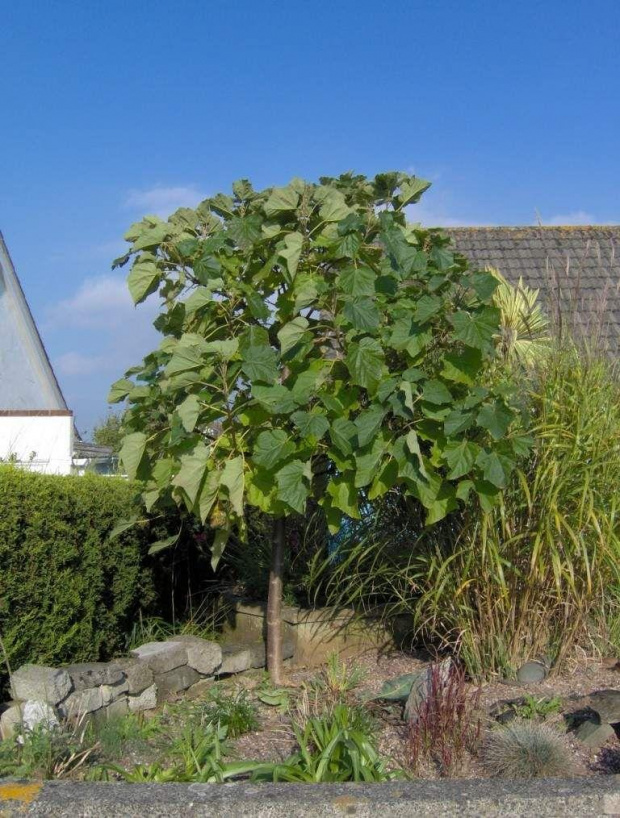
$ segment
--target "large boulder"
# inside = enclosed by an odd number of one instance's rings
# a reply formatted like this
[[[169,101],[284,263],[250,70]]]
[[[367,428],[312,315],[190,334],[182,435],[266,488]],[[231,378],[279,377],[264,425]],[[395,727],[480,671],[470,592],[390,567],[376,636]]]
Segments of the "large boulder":
[[[26,701],[23,706],[22,713],[22,722],[24,730],[32,731],[36,728],[41,728],[45,730],[52,730],[60,726],[57,713],[55,708],[45,702],[37,701]]]
[[[165,673],[155,675],[155,683],[157,690],[157,697],[158,703],[164,701],[172,695],[186,690],[201,679],[201,675],[195,670],[187,666],[178,667]]]
[[[128,657],[118,661],[118,663],[122,670],[128,686],[128,693],[135,696],[150,687],[153,683],[153,672],[149,665],[136,658]]]
[[[151,684],[138,695],[134,696],[129,696],[128,701],[129,710],[132,712],[141,712],[147,710],[154,709],[157,705],[157,687],[155,684]]]
[[[87,714],[97,711],[106,703],[104,699],[102,687],[95,687],[97,688],[84,689],[72,692],[59,706],[59,710],[63,718],[77,719]]]
[[[162,674],[187,664],[187,652],[185,644],[177,641],[165,641],[161,642],[150,642],[130,651],[131,656],[136,658],[148,665],[154,674]]]
[[[180,642],[186,649],[188,666],[206,676],[211,676],[215,674],[222,664],[222,650],[219,644],[191,635],[181,635],[170,640],[174,642]]]
[[[34,665],[23,665],[10,676],[11,688],[13,698],[21,700],[30,700],[46,702],[54,707],[66,698],[72,689],[72,681],[66,670]]]
[[[115,663],[93,662],[68,665],[64,669],[69,674],[75,691],[90,688],[97,687],[101,685],[115,685],[123,681],[123,671],[121,667]]]
[[[404,715],[405,720],[411,722],[416,722],[422,705],[429,697],[433,689],[434,677],[439,685],[445,686],[449,680],[452,664],[452,660],[449,658],[442,661],[437,665],[432,665],[420,672],[414,680],[405,706]]]
[[[23,718],[23,702],[10,702],[5,704],[0,716],[0,739],[5,740],[20,732],[22,728]]]

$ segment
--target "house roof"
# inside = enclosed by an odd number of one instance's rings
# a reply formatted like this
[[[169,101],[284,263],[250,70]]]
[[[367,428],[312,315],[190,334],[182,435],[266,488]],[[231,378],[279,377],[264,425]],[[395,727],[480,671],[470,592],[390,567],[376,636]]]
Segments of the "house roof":
[[[447,228],[443,231],[449,235],[456,249],[478,267],[494,266],[513,284],[521,277],[526,284],[541,291],[541,295],[554,317],[589,335],[595,332],[612,350],[620,352],[620,225],[598,226],[461,227]]]
[[[0,410],[67,410],[67,405],[40,336],[20,283],[3,237],[0,232]]]

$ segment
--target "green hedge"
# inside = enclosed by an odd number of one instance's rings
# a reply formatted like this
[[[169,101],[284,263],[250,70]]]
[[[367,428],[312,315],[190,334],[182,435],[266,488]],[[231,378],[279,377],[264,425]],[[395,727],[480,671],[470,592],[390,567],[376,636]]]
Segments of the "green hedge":
[[[15,668],[25,662],[56,663],[103,659],[124,648],[125,638],[140,609],[148,609],[156,598],[153,575],[147,555],[149,540],[157,539],[149,526],[136,527],[111,540],[108,535],[118,521],[130,515],[137,487],[120,478],[95,476],[51,476],[32,473],[9,466],[0,466],[0,632],[11,666]]]

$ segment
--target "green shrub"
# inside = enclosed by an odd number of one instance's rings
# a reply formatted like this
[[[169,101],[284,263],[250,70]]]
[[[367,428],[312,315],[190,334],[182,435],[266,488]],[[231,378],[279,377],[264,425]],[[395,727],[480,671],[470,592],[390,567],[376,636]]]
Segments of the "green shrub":
[[[363,606],[385,601],[388,614],[410,614],[419,638],[436,646],[458,651],[472,677],[513,673],[523,661],[546,654],[559,666],[577,642],[588,643],[600,633],[613,643],[619,641],[620,531],[618,524],[617,476],[620,471],[620,378],[616,362],[572,345],[555,345],[542,362],[521,373],[520,391],[533,415],[533,451],[506,488],[495,508],[483,513],[472,504],[426,530],[417,508],[395,491],[377,505],[362,537],[344,544],[336,556],[314,568],[315,580],[332,603]]]
[[[487,738],[483,753],[483,763],[490,774],[497,777],[514,778],[563,777],[570,776],[574,768],[572,756],[562,736],[550,726],[530,721],[512,723],[508,726],[494,729]]]
[[[147,552],[149,539],[157,539],[150,526],[135,527],[110,541],[109,534],[118,521],[131,514],[136,487],[123,479],[92,475],[78,476],[53,476],[33,473],[3,465],[0,469],[0,495],[2,507],[0,521],[0,633],[12,668],[27,662],[50,664],[105,659],[124,647],[126,637],[140,609],[148,608],[155,598],[155,590]]]

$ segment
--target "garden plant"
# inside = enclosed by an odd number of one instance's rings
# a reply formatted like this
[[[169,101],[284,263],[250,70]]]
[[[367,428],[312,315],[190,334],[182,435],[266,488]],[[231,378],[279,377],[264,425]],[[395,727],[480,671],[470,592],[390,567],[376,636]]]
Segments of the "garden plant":
[[[110,400],[127,403],[120,456],[127,474],[144,482],[143,500],[149,512],[171,501],[185,505],[208,528],[214,565],[232,536],[243,542],[247,507],[256,507],[274,520],[268,611],[268,663],[275,685],[279,682],[281,663],[281,593],[287,517],[304,514],[311,500],[319,505],[332,533],[338,532],[344,519],[359,519],[361,506],[397,489],[417,511],[421,529],[432,527],[464,503],[490,511],[507,485],[516,462],[528,449],[513,391],[502,379],[486,377],[495,360],[500,314],[492,299],[499,280],[490,273],[471,270],[464,258],[453,253],[441,232],[406,222],[429,183],[404,173],[385,173],[371,179],[350,174],[309,183],[296,178],[288,186],[256,191],[246,179],[235,183],[231,195],[214,195],[194,209],[181,208],[166,221],[149,215],[126,232],[130,250],[116,264],[132,263],[127,283],[136,304],[158,292],[162,308],[155,325],[163,336],[159,347],[112,386]],[[173,537],[154,545],[154,551],[174,543]]]

